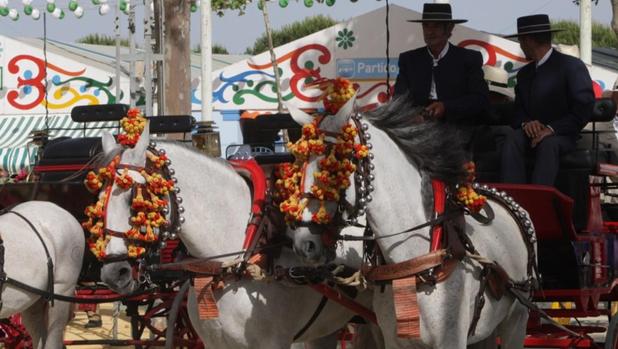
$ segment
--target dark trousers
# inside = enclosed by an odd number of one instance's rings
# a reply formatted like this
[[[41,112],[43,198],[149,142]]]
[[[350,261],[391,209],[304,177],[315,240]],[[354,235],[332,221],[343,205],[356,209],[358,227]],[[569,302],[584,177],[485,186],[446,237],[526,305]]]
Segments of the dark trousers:
[[[530,140],[522,129],[515,129],[507,135],[504,143],[502,155],[501,173],[502,181],[506,183],[528,183],[526,169],[526,156],[531,153],[534,157],[534,165],[530,183],[553,186],[559,169],[560,157],[564,154],[574,150],[576,141],[569,137],[556,135],[549,136],[544,139],[534,148],[531,147]]]

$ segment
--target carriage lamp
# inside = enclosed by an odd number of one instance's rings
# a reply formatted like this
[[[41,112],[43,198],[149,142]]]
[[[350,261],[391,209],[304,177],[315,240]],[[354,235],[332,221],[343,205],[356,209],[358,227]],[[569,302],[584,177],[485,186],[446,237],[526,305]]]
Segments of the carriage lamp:
[[[220,141],[220,136],[219,131],[217,131],[213,121],[201,121],[196,123],[196,129],[192,136],[192,143],[195,148],[204,153],[208,155],[213,157],[217,157],[221,156]]]

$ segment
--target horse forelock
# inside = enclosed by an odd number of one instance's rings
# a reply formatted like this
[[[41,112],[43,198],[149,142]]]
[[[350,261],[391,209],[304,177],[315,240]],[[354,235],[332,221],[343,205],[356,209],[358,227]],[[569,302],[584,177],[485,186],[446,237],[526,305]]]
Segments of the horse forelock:
[[[421,116],[423,108],[412,105],[410,97],[403,96],[394,99],[389,103],[372,112],[363,114],[363,117],[373,125],[386,133],[398,146],[419,172],[431,178],[439,179],[450,185],[457,184],[466,178],[467,173],[463,166],[469,158],[462,146],[456,129],[444,123],[431,121],[419,122],[417,117]]]

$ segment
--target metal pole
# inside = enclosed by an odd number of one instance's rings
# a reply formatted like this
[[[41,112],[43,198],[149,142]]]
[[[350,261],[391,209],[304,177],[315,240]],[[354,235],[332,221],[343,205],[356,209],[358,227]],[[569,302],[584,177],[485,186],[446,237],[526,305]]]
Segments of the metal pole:
[[[588,65],[591,65],[592,52],[592,17],[591,0],[580,0],[580,57],[583,62]]]
[[[116,58],[115,75],[116,77],[115,82],[116,86],[115,97],[115,102],[120,103],[121,88],[120,87],[121,78],[120,67],[121,62],[120,53],[120,16],[120,0],[118,0],[117,5],[115,11],[115,34]]]
[[[136,105],[137,94],[136,93],[136,72],[135,57],[136,53],[135,36],[134,38],[135,30],[135,5],[133,0],[129,4],[129,14],[128,18],[129,34],[129,53],[130,55],[129,60],[130,82],[130,107],[135,107]]]
[[[159,91],[159,115],[165,115],[165,70],[166,68],[165,63],[165,59],[160,59],[157,63],[159,67],[157,78],[159,80],[159,84],[156,89]],[[165,5],[162,0],[159,0],[159,24],[159,50],[158,54],[162,56],[164,55],[165,39],[165,21],[163,20],[165,17]]]
[[[148,117],[153,115],[152,94],[152,57],[151,22],[151,8],[152,0],[145,0],[144,5],[145,6],[144,11],[144,77],[145,99],[145,113]]]
[[[212,113],[212,39],[211,4],[211,0],[202,0],[201,3],[201,97],[202,101],[201,108],[201,120],[207,122],[213,122]]]

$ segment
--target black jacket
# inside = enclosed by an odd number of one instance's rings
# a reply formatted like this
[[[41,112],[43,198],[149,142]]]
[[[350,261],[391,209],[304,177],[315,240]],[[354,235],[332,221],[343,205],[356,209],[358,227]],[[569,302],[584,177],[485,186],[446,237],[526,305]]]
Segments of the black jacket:
[[[535,62],[530,63],[520,69],[517,75],[515,106],[515,116],[512,124],[513,128],[519,128],[523,122],[537,120],[551,127],[557,135],[563,135],[576,139],[580,131],[590,119],[595,99],[590,76],[585,64],[577,58],[560,53],[554,49],[547,61],[537,68]]]
[[[488,88],[483,76],[482,65],[482,56],[479,52],[455,46],[450,44],[447,54],[439,62],[437,66],[433,68],[433,60],[426,46],[399,54],[399,73],[395,85],[395,96],[409,93],[415,105],[426,106],[428,102],[433,70],[438,100],[444,103],[446,111],[445,116],[445,121],[461,124],[472,125],[477,123],[477,117],[488,110]]]

